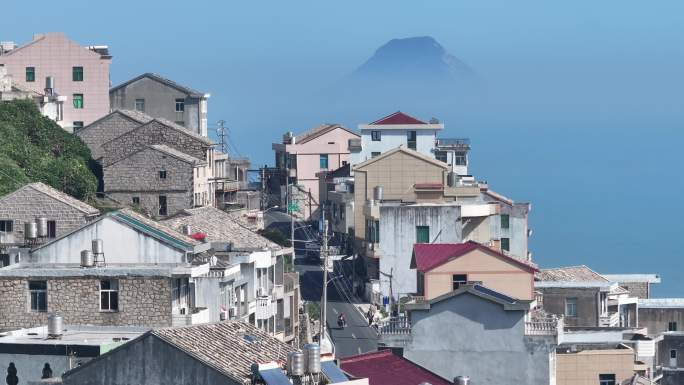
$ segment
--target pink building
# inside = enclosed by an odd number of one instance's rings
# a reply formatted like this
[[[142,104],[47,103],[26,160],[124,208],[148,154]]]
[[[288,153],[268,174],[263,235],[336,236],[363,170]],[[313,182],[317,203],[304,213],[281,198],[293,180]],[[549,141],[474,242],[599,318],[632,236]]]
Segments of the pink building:
[[[290,183],[295,185],[293,196],[296,204],[299,208],[299,213],[306,219],[316,219],[320,216],[319,207],[319,179],[317,175],[320,171],[336,170],[350,162],[350,152],[349,148],[351,140],[359,140],[360,136],[354,132],[338,124],[325,124],[296,136],[289,133],[284,136],[283,143],[275,143],[272,147],[276,154],[276,168],[283,171],[284,176],[289,168]],[[285,185],[281,190],[284,196]],[[284,177],[282,183],[286,183]]]
[[[53,92],[65,98],[62,120],[58,122],[64,129],[71,132],[84,126],[109,113],[109,68],[111,61],[107,46],[94,46],[84,47],[68,39],[60,32],[33,35],[32,41],[18,48],[13,42],[0,42],[0,66],[4,66],[8,75],[12,76],[14,83],[24,88],[43,94],[46,88],[53,88]],[[52,80],[48,83],[47,78]]]

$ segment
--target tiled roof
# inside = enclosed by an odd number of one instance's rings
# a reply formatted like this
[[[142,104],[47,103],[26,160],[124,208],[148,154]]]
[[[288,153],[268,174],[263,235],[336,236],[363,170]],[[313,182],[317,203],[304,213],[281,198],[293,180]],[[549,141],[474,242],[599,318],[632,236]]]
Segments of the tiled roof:
[[[125,222],[126,216],[147,227],[143,230],[150,230],[156,233],[161,232],[160,236],[168,236],[192,245],[197,245],[202,243],[168,226],[165,223],[154,220],[127,208],[125,208],[111,214],[116,218],[120,219]],[[128,222],[126,223],[130,224],[132,223]]]
[[[185,162],[193,164],[199,164],[204,163],[204,161],[196,158],[177,150],[172,148],[165,145],[151,145],[149,147]]]
[[[651,298],[647,299],[638,299],[638,307],[641,308],[684,308],[684,298]]]
[[[401,152],[435,165],[444,169],[448,169],[449,165],[434,158],[429,157],[417,151],[407,148],[401,144],[400,146],[388,151],[384,152],[378,156],[369,159],[354,166],[354,170],[359,170],[371,164],[379,161],[389,157],[396,153]]]
[[[146,123],[154,119],[154,118],[142,112],[134,110],[117,110],[113,112],[118,112],[142,124]]]
[[[114,87],[110,89],[110,93],[115,91],[120,88],[137,81],[143,78],[149,78],[171,87],[190,95],[190,96],[200,98],[204,96],[204,93],[185,86],[183,86],[171,80],[154,73],[145,73],[136,77]]]
[[[332,123],[334,124],[323,124],[317,127],[311,129],[303,133],[295,136],[295,144],[305,143],[309,141],[325,134],[339,128],[344,130],[354,135],[359,136],[359,135],[351,130],[344,127],[338,124]]]
[[[200,232],[207,235],[205,239],[206,242],[233,242],[234,247],[240,249],[252,249],[267,248],[277,250],[282,249],[281,246],[267,239],[245,226],[229,214],[213,207],[199,207],[201,208],[188,209],[184,210],[179,214],[162,222],[170,227],[181,230],[184,225],[190,225],[193,232]]]
[[[192,356],[198,360],[237,381],[241,383],[251,375],[250,366],[255,363],[286,362],[288,352],[293,351],[292,347],[271,336],[259,329],[247,323],[234,321],[153,330],[152,334]]]
[[[186,134],[193,137],[198,140],[205,142],[207,144],[211,145],[215,144],[211,140],[206,137],[200,135],[186,128],[168,120],[161,118],[154,118],[154,120],[159,122],[169,127],[178,131]]]
[[[381,350],[381,351],[366,353],[341,359],[340,366],[344,371],[358,378],[368,378],[369,385],[418,385],[424,383],[428,383],[432,385],[448,385],[453,383],[442,378],[405,358],[394,355],[390,350]]]
[[[99,210],[71,196],[40,182],[33,182],[35,183],[30,183],[17,190],[18,191],[25,188],[31,188],[52,198],[62,202],[90,216],[95,215],[99,215]]]
[[[538,271],[536,264],[504,254],[479,243],[472,241],[468,241],[464,243],[452,244],[414,244],[414,256],[411,265],[421,272],[426,272],[451,260],[457,258],[477,249],[504,260],[515,264],[528,270],[534,271]]]
[[[584,265],[575,266],[547,269],[543,269],[537,273],[536,278],[541,281],[570,282],[609,282],[606,278]]]
[[[423,121],[422,121],[400,111],[396,111],[398,112],[393,113],[375,121],[369,124],[372,125],[395,125],[418,124],[429,124]]]

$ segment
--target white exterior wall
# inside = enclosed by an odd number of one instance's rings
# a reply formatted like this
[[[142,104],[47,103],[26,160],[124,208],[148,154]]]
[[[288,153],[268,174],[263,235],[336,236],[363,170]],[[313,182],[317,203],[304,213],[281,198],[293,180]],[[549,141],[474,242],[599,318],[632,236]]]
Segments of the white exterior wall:
[[[414,130],[408,129],[381,129],[381,141],[372,141],[371,134],[371,129],[363,129],[361,133],[362,137],[362,151],[353,160],[354,164],[370,159],[373,152],[378,152],[383,153],[398,147],[401,145],[407,147],[407,131],[416,131],[416,151],[430,157],[434,158],[434,152],[437,130],[422,130],[418,129]]]
[[[39,263],[80,264],[80,254],[83,249],[91,250],[92,246],[91,242],[95,239],[102,239],[103,243],[106,262],[110,264],[134,264],[144,263],[169,264],[186,263],[185,252],[171,247],[152,237],[148,236],[118,222],[111,218],[105,217],[71,234],[31,253],[31,262]]]

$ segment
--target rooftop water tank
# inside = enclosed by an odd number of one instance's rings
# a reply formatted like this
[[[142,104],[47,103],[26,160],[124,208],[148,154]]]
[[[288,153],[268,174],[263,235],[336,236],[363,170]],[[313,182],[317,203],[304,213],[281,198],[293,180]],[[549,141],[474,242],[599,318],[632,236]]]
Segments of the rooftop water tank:
[[[459,385],[469,385],[470,383],[470,378],[467,376],[456,376],[454,380],[454,384]]]
[[[305,373],[305,365],[304,354],[298,351],[288,352],[288,366],[287,371],[290,376],[303,376]]]
[[[37,236],[40,237],[47,237],[48,235],[48,222],[46,217],[40,217],[36,219],[37,231]]]
[[[92,247],[92,253],[95,254],[104,254],[103,244],[103,240],[101,239],[95,239],[91,241]]]
[[[376,201],[381,201],[383,198],[383,187],[381,186],[375,186],[373,190],[373,199]]]
[[[81,266],[84,267],[93,267],[95,264],[94,255],[92,251],[90,250],[82,250],[81,253]]]
[[[306,344],[303,348],[303,354],[305,358],[306,369],[308,373],[316,374],[321,372],[320,353],[320,346],[316,344]]]
[[[48,326],[47,324],[48,337],[59,337],[63,335],[64,326],[63,323],[63,318],[60,314],[55,313],[48,315]]]
[[[38,227],[36,223],[34,222],[26,222],[24,228],[24,238],[27,239],[33,239],[37,238],[38,232]]]

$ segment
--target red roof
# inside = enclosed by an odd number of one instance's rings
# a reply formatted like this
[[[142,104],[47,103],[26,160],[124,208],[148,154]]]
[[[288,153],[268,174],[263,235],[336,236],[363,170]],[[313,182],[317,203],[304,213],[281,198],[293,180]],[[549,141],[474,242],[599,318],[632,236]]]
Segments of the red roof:
[[[450,260],[460,257],[476,249],[481,250],[522,267],[527,270],[538,271],[537,266],[530,262],[515,258],[492,249],[489,247],[473,241],[468,241],[464,243],[452,244],[415,244],[411,267],[416,269],[421,272],[429,271],[445,263]]]
[[[416,385],[426,382],[432,385],[451,385],[452,383],[415,364],[404,358],[396,356],[389,349],[376,352],[372,352],[341,359],[340,366],[346,372],[356,377],[364,378],[368,378],[369,385]]]
[[[384,117],[369,124],[372,125],[393,125],[416,124],[427,124],[427,123],[417,119],[400,111],[394,113]]]

